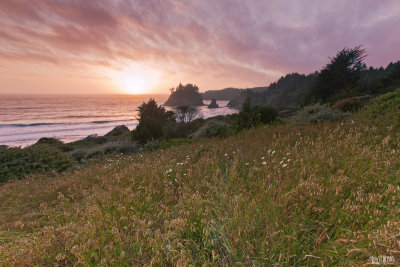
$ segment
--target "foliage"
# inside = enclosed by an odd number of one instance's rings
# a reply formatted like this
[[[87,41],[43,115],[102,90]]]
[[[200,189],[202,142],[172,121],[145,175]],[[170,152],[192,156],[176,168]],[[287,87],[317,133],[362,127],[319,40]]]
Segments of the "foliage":
[[[139,143],[144,144],[150,140],[155,139],[161,139],[163,136],[163,124],[157,119],[153,117],[143,117],[140,121],[138,125],[135,130],[132,131],[132,136],[133,140],[139,141]]]
[[[151,98],[148,102],[144,102],[139,106],[137,110],[138,112],[137,119],[139,120],[139,124],[142,119],[149,117],[153,118],[157,120],[161,123],[163,124],[170,121],[174,121],[175,119],[174,118],[175,114],[171,111],[166,111],[165,107],[161,106],[158,105],[155,100]]]
[[[159,139],[151,139],[149,140],[145,143],[143,147],[143,151],[152,151],[157,149],[160,148],[161,144],[161,140]]]
[[[189,138],[175,138],[173,139],[163,140],[161,144],[161,148],[163,149],[167,149],[174,146],[178,146],[178,145],[191,143],[191,139]]]
[[[180,106],[176,108],[176,112],[178,121],[183,122],[189,123],[194,119],[195,119],[198,114],[197,109],[193,107],[189,106]]]
[[[40,144],[57,145],[61,145],[64,143],[58,139],[54,138],[50,138],[44,137],[38,140],[36,144],[40,145]]]
[[[349,113],[343,112],[339,110],[334,110],[330,108],[328,104],[321,105],[317,103],[317,104],[307,106],[298,111],[295,116],[291,117],[291,121],[295,124],[305,125],[305,124],[321,122],[326,121],[334,121],[341,120],[350,115]]]
[[[266,106],[252,106],[249,98],[244,103],[241,110],[237,116],[236,129],[238,130],[249,129],[247,128],[257,127],[261,125],[270,123],[276,119],[278,112],[274,107]]]
[[[249,97],[252,105],[258,105],[263,106],[268,105],[280,108],[295,107],[301,104],[314,80],[318,73],[314,73],[307,75],[295,73],[291,73],[281,77],[278,81],[272,83],[267,87],[251,88],[247,90],[242,90],[229,102],[229,106],[240,108],[246,100]]]
[[[182,85],[181,83],[175,88],[171,88],[170,90],[171,94],[178,92],[199,92],[199,88],[196,85],[192,84],[188,83],[190,84]]]
[[[9,180],[22,179],[29,175],[36,173],[43,173],[51,171],[63,171],[72,166],[74,162],[72,158],[51,145],[45,144],[37,144],[23,149],[19,148],[9,148],[0,150],[0,183],[5,182]]]
[[[354,112],[358,111],[361,107],[363,107],[365,103],[369,98],[351,97],[353,98],[348,98],[342,99],[337,101],[332,104],[332,109],[339,110],[345,112]]]
[[[352,94],[357,86],[362,74],[366,70],[366,66],[363,62],[366,56],[365,49],[362,49],[360,45],[351,49],[345,48],[339,52],[335,57],[331,58],[329,63],[323,68],[311,88],[307,101],[321,101],[324,103],[330,101],[339,95],[343,98]]]
[[[203,138],[212,137],[225,137],[229,135],[231,131],[226,123],[218,120],[209,120],[193,134],[193,139],[195,140],[199,140]]]
[[[385,94],[375,99],[372,103],[368,108],[367,112],[374,117],[381,117],[386,116],[384,117],[393,116],[398,116],[398,115],[400,111],[400,89],[397,89],[396,91]]]
[[[172,111],[168,111],[162,106],[158,106],[154,99],[151,99],[147,102],[143,102],[143,104],[137,108],[138,113],[138,117],[139,123],[135,130],[132,131],[132,136],[133,140],[138,140],[141,144],[145,144],[148,140],[155,139],[161,139],[163,136],[163,129],[166,123],[175,122],[175,115]]]

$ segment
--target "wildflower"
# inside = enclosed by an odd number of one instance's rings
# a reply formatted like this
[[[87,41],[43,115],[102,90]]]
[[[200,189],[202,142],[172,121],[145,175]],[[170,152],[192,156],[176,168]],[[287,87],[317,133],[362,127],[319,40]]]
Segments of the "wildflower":
[[[288,158],[287,162],[290,162],[291,160],[292,159]]]
[[[264,162],[261,163],[264,165],[266,165],[268,163],[264,161]]]
[[[283,168],[287,167],[287,164],[283,164],[282,166]]]
[[[272,151],[272,155],[276,154],[275,153],[275,151]]]
[[[260,158],[263,160],[266,158],[264,157]]]
[[[224,156],[227,156],[227,153],[225,153]]]
[[[245,164],[246,166],[250,164],[246,162]]]
[[[182,174],[185,176],[186,176],[186,173]]]

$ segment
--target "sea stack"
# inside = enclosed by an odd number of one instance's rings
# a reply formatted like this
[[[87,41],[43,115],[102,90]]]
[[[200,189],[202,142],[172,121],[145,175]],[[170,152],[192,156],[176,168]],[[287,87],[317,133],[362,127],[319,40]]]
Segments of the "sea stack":
[[[218,104],[217,103],[215,98],[213,98],[211,102],[208,106],[208,108],[219,108]]]
[[[166,106],[202,106],[204,105],[202,96],[201,95],[197,86],[196,85],[188,84],[184,86],[180,83],[176,88],[172,88],[171,90],[171,94],[168,99],[164,104]]]

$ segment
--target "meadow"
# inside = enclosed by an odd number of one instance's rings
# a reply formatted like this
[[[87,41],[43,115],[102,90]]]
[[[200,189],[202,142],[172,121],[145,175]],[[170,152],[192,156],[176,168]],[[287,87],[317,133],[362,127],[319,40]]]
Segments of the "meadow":
[[[323,122],[304,125],[270,125],[244,131],[226,138],[211,138],[191,143],[134,155],[114,155],[101,162],[50,176],[32,175],[28,179],[8,182],[0,186],[0,266],[19,266],[80,265],[84,266],[171,265],[308,266],[369,266],[371,256],[392,256],[400,263],[400,117],[400,91],[381,96],[371,105],[353,114],[347,119],[334,122]]]

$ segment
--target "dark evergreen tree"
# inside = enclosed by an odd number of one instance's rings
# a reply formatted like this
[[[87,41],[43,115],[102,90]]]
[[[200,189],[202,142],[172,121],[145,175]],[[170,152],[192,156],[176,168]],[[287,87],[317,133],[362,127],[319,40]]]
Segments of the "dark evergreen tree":
[[[341,96],[349,96],[356,93],[357,86],[362,74],[366,70],[366,66],[363,61],[366,56],[365,49],[361,48],[361,45],[351,49],[345,48],[337,53],[335,57],[331,58],[329,63],[323,68],[311,88],[308,98],[309,103],[319,101],[325,103]]]

